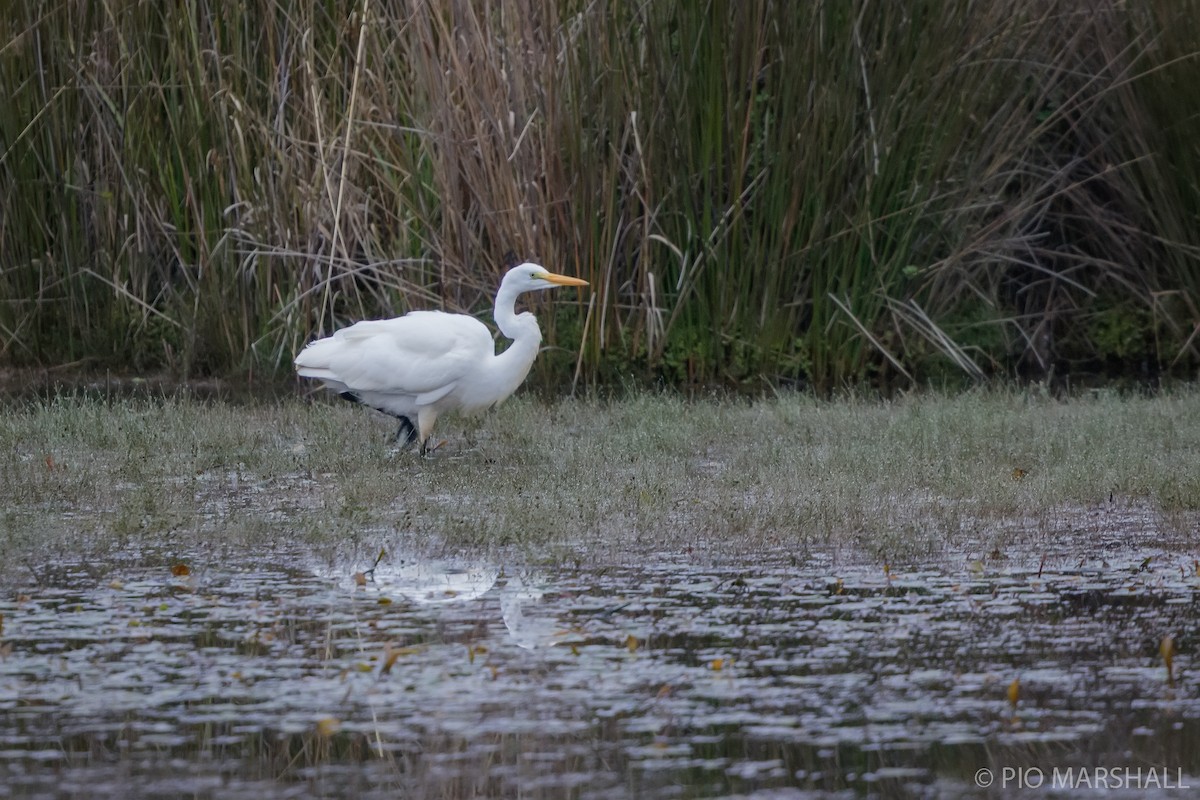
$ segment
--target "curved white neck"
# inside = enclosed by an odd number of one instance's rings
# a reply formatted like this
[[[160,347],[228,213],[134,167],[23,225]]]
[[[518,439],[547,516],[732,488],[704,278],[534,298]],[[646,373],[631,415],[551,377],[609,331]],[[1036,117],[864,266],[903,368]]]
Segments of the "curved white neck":
[[[515,304],[520,291],[502,284],[495,298],[494,315],[495,322],[503,335],[516,343],[528,338],[534,339],[536,345],[541,343],[541,332],[535,317],[530,313],[516,313]]]
[[[502,285],[496,296],[494,311],[494,319],[501,333],[513,342],[493,360],[493,366],[506,396],[516,389],[527,375],[538,353],[542,339],[540,328],[534,315],[527,312],[518,314],[515,310],[515,303],[520,292]]]

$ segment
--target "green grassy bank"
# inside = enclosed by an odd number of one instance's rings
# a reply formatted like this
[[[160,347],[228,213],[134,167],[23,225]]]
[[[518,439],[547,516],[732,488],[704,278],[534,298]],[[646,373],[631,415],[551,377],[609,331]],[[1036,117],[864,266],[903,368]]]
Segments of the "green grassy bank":
[[[412,544],[476,549],[515,548],[538,560],[564,558],[627,559],[640,552],[694,552],[696,558],[781,551],[802,559],[816,552],[895,563],[940,559],[949,554],[971,559],[1015,548],[1027,553],[1053,550],[1060,535],[1094,529],[1099,515],[1118,514],[1117,538],[1141,537],[1193,548],[1200,504],[1200,392],[1184,391],[1151,398],[1099,394],[1064,402],[1030,394],[980,392],[951,397],[924,394],[884,403],[851,398],[832,403],[794,395],[755,403],[642,396],[620,402],[572,401],[549,404],[520,397],[479,422],[442,424],[446,444],[428,459],[390,448],[391,420],[357,407],[295,401],[245,405],[177,400],[103,402],[75,398],[0,407],[0,480],[6,499],[0,526],[0,564],[13,571],[41,551],[89,553],[138,548],[261,547],[266,557],[279,546],[371,548],[397,534]]]
[[[562,0],[492,3],[109,2],[53,4],[16,0],[0,20],[0,79],[8,91],[0,120],[0,366],[63,364],[193,375],[278,370],[308,337],[355,319],[429,306],[484,313],[508,252],[590,279],[592,290],[542,309],[555,350],[539,361],[535,377],[546,383],[658,380],[669,384],[797,381],[825,389],[869,381],[890,387],[999,374],[1046,375],[1077,371],[1195,375],[1200,347],[1200,5],[1194,0],[909,3],[675,2],[601,4]]]

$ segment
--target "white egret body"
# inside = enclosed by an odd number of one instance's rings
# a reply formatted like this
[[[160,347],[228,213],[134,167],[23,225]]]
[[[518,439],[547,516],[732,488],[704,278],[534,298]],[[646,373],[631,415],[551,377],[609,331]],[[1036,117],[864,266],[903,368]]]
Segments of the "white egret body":
[[[524,263],[507,271],[495,298],[494,318],[501,332],[513,342],[498,356],[489,328],[472,316],[434,311],[414,311],[398,318],[361,321],[307,345],[294,359],[299,376],[323,380],[326,388],[401,419],[401,434],[410,442],[414,437],[414,421],[421,452],[425,454],[437,416],[448,411],[475,413],[499,404],[516,390],[527,375],[538,352],[542,337],[536,318],[530,312],[515,313],[515,301],[521,293],[563,286],[587,286],[587,281],[551,273],[536,264]]]

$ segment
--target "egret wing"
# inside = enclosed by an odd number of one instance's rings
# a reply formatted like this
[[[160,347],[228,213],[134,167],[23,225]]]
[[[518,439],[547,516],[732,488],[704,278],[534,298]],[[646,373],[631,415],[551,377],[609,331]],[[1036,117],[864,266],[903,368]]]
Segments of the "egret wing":
[[[352,391],[431,395],[435,400],[452,390],[455,383],[495,353],[492,336],[485,325],[472,317],[433,311],[418,311],[395,319],[363,321],[338,331],[328,339],[313,343],[313,348],[326,342],[331,343],[322,358],[323,366]],[[421,402],[434,402],[426,397]]]

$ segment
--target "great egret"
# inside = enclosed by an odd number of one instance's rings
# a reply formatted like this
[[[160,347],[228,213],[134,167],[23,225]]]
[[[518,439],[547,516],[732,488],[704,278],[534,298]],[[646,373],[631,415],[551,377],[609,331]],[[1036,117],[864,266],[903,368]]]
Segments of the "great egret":
[[[414,311],[394,319],[361,321],[307,345],[294,359],[299,376],[323,380],[325,388],[399,418],[401,423],[397,438],[408,444],[419,437],[421,455],[427,452],[431,433],[438,416],[447,411],[474,413],[495,406],[512,394],[528,374],[542,341],[539,325],[531,312],[515,313],[515,301],[521,293],[563,286],[587,286],[584,280],[551,273],[538,264],[523,263],[506,272],[495,298],[494,317],[501,332],[513,342],[498,356],[490,330],[474,317],[437,311]]]

